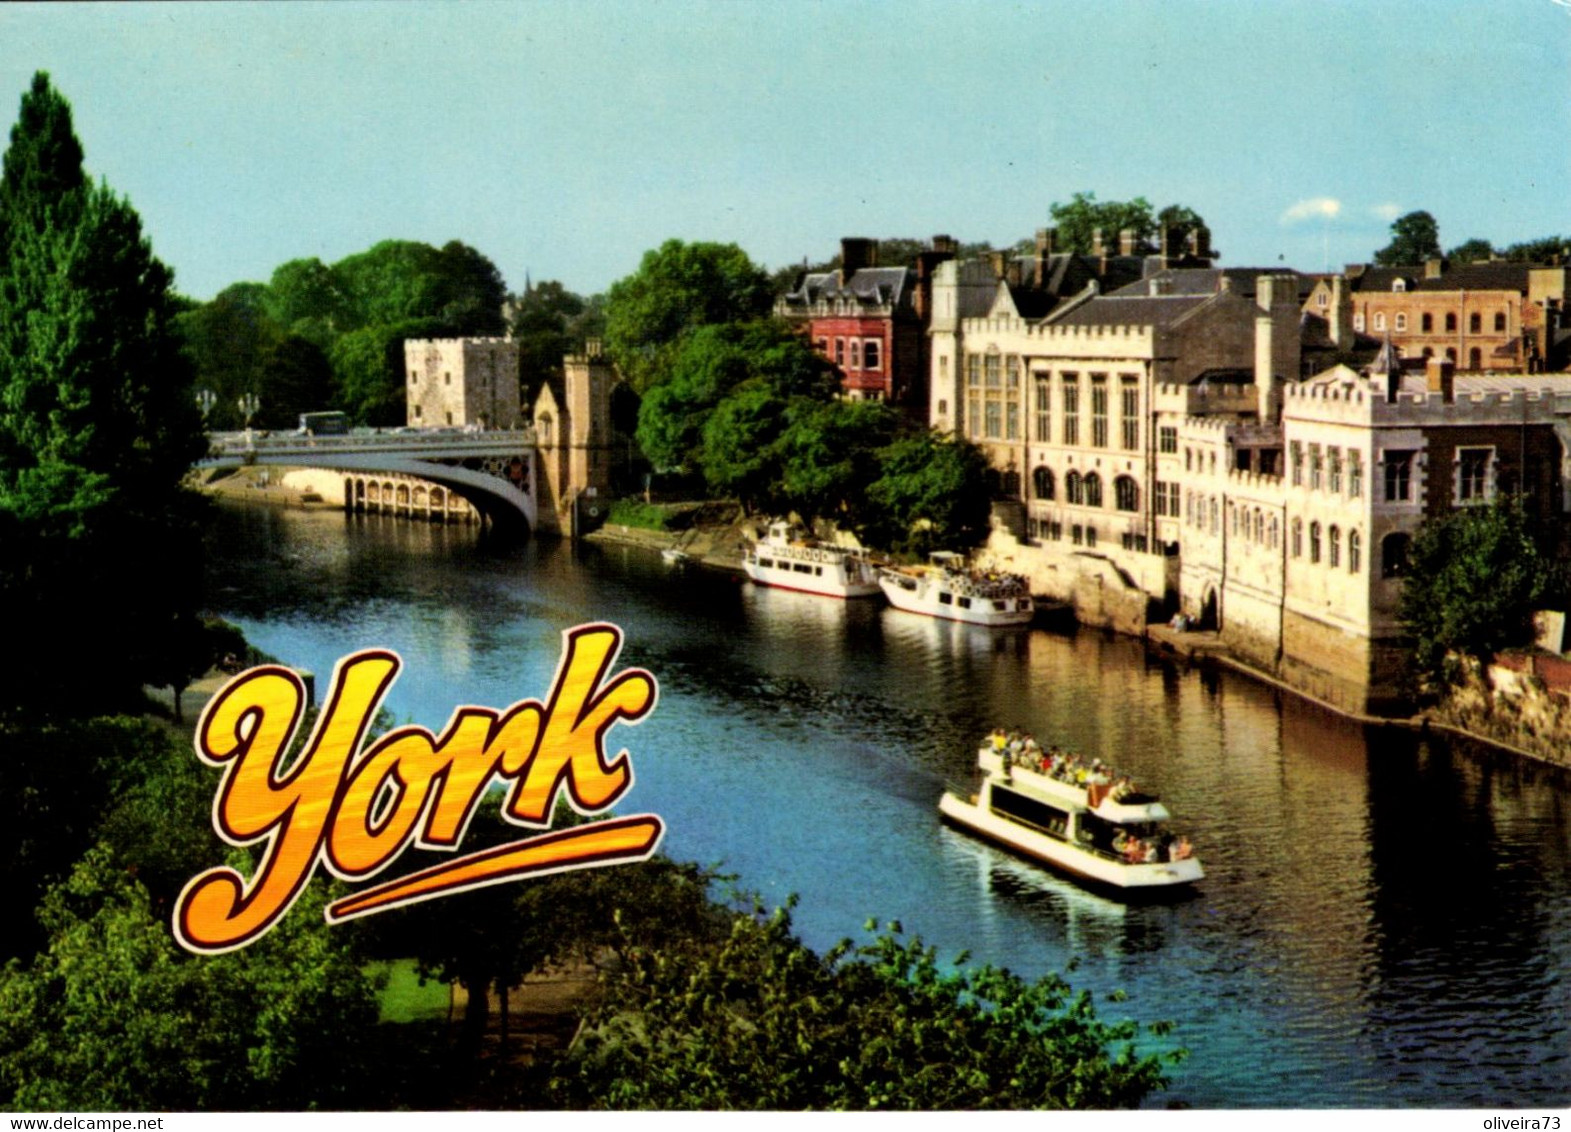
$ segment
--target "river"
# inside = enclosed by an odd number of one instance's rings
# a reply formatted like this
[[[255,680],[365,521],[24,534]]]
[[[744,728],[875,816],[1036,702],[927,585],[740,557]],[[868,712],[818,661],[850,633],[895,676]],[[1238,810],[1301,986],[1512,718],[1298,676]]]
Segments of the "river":
[[[871,601],[844,603],[755,587],[706,572],[674,572],[648,550],[538,540],[518,549],[488,549],[475,531],[343,514],[222,507],[213,538],[209,604],[239,623],[258,647],[327,681],[336,660],[359,647],[392,647],[406,664],[386,703],[396,720],[439,728],[459,703],[496,707],[546,694],[560,655],[562,630],[587,621],[612,621],[626,632],[619,666],[640,665],[657,676],[661,700],[649,719],[610,734],[630,750],[637,780],[621,809],[662,815],[670,856],[717,865],[772,903],[799,893],[796,927],[815,948],[861,934],[865,919],[895,920],[949,957],[958,952],[1029,975],[1069,969],[1073,985],[1129,997],[1097,1005],[1104,1018],[1173,1019],[1188,1057],[1153,1106],[1310,1108],[1545,1106],[1571,1105],[1571,781],[1565,773],[1484,750],[1389,729],[1367,729],[1238,675],[1192,670],[1147,655],[1138,642],[1091,631],[985,630],[898,613]],[[1208,871],[1193,898],[1126,908],[940,825],[934,805],[946,781],[967,781],[978,740],[997,724],[1106,759],[1164,797]]]

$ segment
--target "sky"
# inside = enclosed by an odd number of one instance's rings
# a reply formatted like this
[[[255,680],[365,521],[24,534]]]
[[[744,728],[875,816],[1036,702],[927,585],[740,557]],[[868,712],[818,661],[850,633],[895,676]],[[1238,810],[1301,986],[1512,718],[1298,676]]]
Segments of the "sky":
[[[1051,223],[1050,207],[1078,192],[1192,207],[1206,219],[1224,264],[1322,270],[1371,258],[1397,215],[1422,208],[1435,215],[1445,247],[1479,236],[1500,245],[1571,232],[1571,0],[725,0],[557,0],[406,3],[0,5],[0,122],[9,124],[34,71],[45,70],[72,105],[89,172],[129,198],[183,293],[205,300],[235,281],[266,281],[281,262],[314,255],[329,263],[386,239],[468,243],[493,259],[512,291],[550,278],[590,295],[635,270],[643,253],[668,239],[735,242],[766,268],[831,257],[844,235],[1014,242]]]

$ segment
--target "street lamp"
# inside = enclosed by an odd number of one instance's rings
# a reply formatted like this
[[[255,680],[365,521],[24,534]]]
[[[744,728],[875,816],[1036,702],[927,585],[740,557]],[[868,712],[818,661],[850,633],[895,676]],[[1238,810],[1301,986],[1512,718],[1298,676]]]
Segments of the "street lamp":
[[[208,417],[217,400],[217,395],[209,388],[203,387],[195,390],[195,399],[200,411],[205,425]]]
[[[259,409],[260,405],[259,397],[254,393],[245,393],[238,400],[238,407],[244,419],[247,443],[251,444],[251,425],[252,419]]]

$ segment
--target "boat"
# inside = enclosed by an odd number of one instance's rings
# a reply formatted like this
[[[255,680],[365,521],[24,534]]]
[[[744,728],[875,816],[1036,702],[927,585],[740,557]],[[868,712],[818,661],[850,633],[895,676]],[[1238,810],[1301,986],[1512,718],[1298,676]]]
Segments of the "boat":
[[[674,546],[666,548],[661,551],[662,560],[669,565],[678,566],[685,566],[693,561],[693,556],[680,548]]]
[[[745,548],[743,556],[743,568],[749,578],[757,584],[845,599],[876,596],[881,592],[875,568],[865,557],[856,552],[800,536],[788,522],[778,521],[770,524],[766,537]]]
[[[927,566],[884,569],[879,578],[880,586],[891,605],[898,609],[956,621],[987,626],[1029,624],[1035,613],[1035,605],[1025,578],[1014,574],[978,572],[969,568],[964,557],[954,552],[932,552]]]
[[[1126,893],[1149,892],[1194,884],[1205,876],[1202,866],[1182,838],[1173,838],[1162,829],[1171,815],[1156,796],[1129,791],[1114,799],[1115,792],[1102,783],[1088,787],[1060,780],[1038,769],[1007,765],[1004,753],[986,744],[978,751],[977,764],[982,776],[974,793],[947,790],[940,799],[939,810],[945,820],[1085,882]]]

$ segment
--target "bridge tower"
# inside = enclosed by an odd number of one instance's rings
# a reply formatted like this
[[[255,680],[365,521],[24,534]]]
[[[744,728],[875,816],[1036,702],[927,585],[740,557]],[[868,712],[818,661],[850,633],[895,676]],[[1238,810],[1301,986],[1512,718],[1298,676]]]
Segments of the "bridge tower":
[[[554,519],[556,531],[570,535],[600,525],[609,506],[613,466],[623,447],[614,436],[611,417],[611,396],[620,376],[605,355],[598,339],[590,339],[581,353],[564,357],[564,374],[560,390],[548,381],[536,399],[534,409],[539,475],[540,528],[549,529]]]

